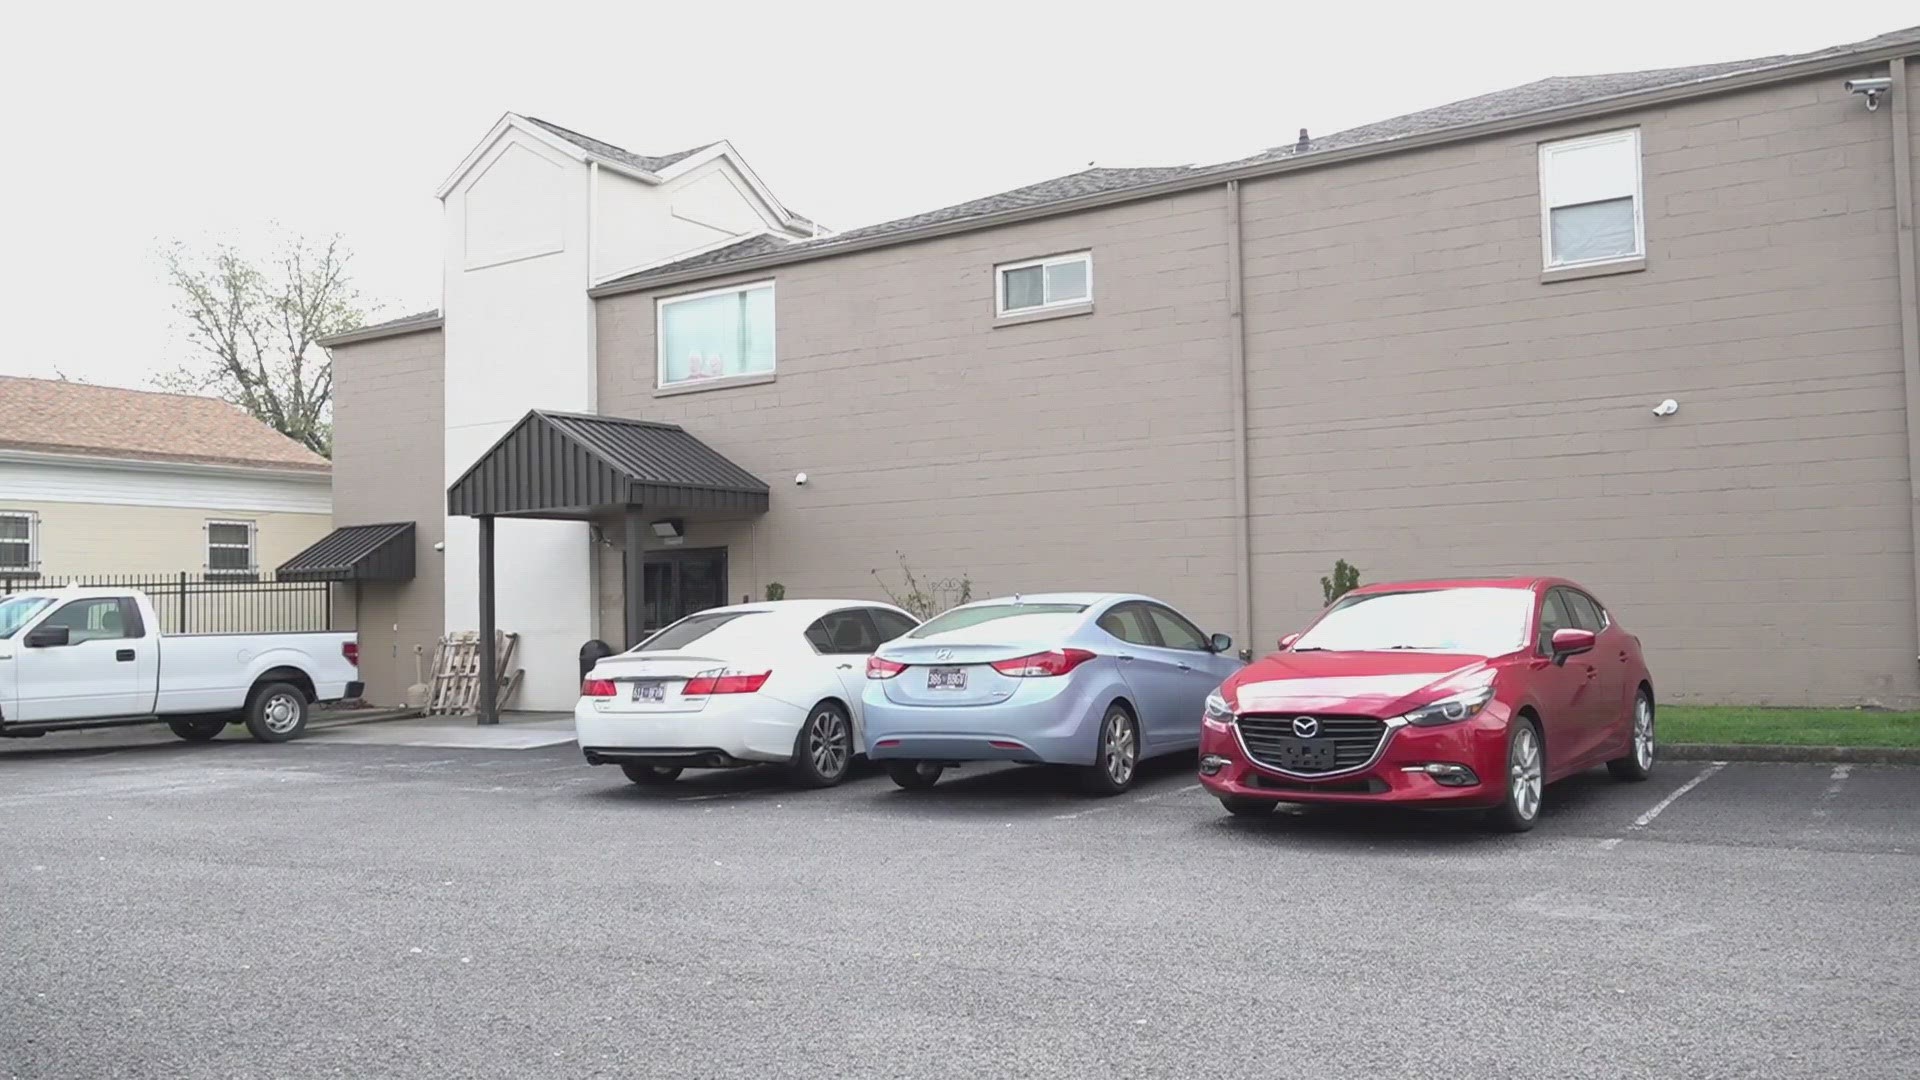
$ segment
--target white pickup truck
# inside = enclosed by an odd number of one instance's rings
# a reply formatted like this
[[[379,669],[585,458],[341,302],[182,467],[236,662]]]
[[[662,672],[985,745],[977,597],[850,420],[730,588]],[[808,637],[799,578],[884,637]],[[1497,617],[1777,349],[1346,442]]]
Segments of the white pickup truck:
[[[36,736],[52,731],[164,721],[182,740],[207,741],[229,724],[244,723],[255,740],[283,742],[303,732],[312,703],[360,696],[355,634],[328,632],[162,635],[152,602],[144,593],[125,589],[68,588],[0,597],[0,737]]]

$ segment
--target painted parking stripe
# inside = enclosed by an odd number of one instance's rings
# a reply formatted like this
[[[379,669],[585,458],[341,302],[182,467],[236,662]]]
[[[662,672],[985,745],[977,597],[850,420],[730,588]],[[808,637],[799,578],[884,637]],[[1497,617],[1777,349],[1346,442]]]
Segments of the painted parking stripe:
[[[1853,768],[1852,764],[1839,764],[1834,767],[1829,783],[1813,812],[1813,816],[1818,819],[1827,818],[1831,812],[1831,806],[1841,791]]]
[[[1635,820],[1629,827],[1629,832],[1644,830],[1663,812],[1679,799],[1694,789],[1725,767],[1728,762],[1718,761],[1712,763],[1700,773],[1677,789]],[[1617,846],[1625,837],[1616,837],[1601,841],[1602,849],[1611,849]]]

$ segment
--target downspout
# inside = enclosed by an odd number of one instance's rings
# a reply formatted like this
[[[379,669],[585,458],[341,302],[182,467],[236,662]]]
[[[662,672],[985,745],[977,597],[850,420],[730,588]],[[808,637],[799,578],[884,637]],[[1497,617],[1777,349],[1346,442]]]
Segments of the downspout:
[[[1915,192],[1912,173],[1912,112],[1909,106],[1905,57],[1889,61],[1891,117],[1893,127],[1894,187],[1901,337],[1906,400],[1906,425],[1908,442],[1912,555],[1914,572],[1916,637],[1920,641],[1920,426],[1920,329],[1920,267],[1916,267],[1915,234]]]
[[[1234,517],[1235,617],[1243,657],[1253,656],[1253,606],[1250,544],[1248,439],[1241,196],[1239,181],[1231,180],[1224,186],[1227,204],[1228,338],[1231,399],[1229,405],[1233,442],[1232,487]],[[1920,509],[1920,496],[1916,497],[1916,507]]]

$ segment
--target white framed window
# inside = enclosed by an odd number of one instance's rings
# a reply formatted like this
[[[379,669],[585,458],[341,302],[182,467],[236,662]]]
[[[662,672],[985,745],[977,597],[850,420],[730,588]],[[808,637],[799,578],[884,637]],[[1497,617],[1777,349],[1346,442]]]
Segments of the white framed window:
[[[1545,268],[1552,269],[1635,259],[1645,255],[1640,131],[1630,129],[1540,144],[1541,223]]]
[[[37,514],[30,511],[0,510],[0,574],[34,574],[39,570]]]
[[[256,550],[257,527],[252,521],[217,520],[208,522],[205,528],[207,552],[206,568],[209,576],[250,575],[257,573]]]
[[[996,266],[997,314],[1002,316],[1092,302],[1092,261],[1090,252],[1082,251]]]
[[[772,374],[775,367],[775,321],[774,282],[767,281],[657,300],[657,386],[661,388],[727,378]]]

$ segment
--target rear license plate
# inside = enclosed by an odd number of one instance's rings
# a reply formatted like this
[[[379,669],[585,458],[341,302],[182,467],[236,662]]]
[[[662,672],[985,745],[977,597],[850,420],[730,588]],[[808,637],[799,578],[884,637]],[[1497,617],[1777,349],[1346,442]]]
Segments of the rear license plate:
[[[1329,771],[1335,767],[1336,749],[1332,742],[1288,739],[1279,742],[1276,747],[1276,763],[1284,767],[1305,771]]]
[[[638,702],[664,702],[665,683],[661,681],[643,681],[633,683],[632,700]]]
[[[927,685],[929,690],[966,690],[967,674],[964,668],[948,667],[934,667],[929,669]]]

